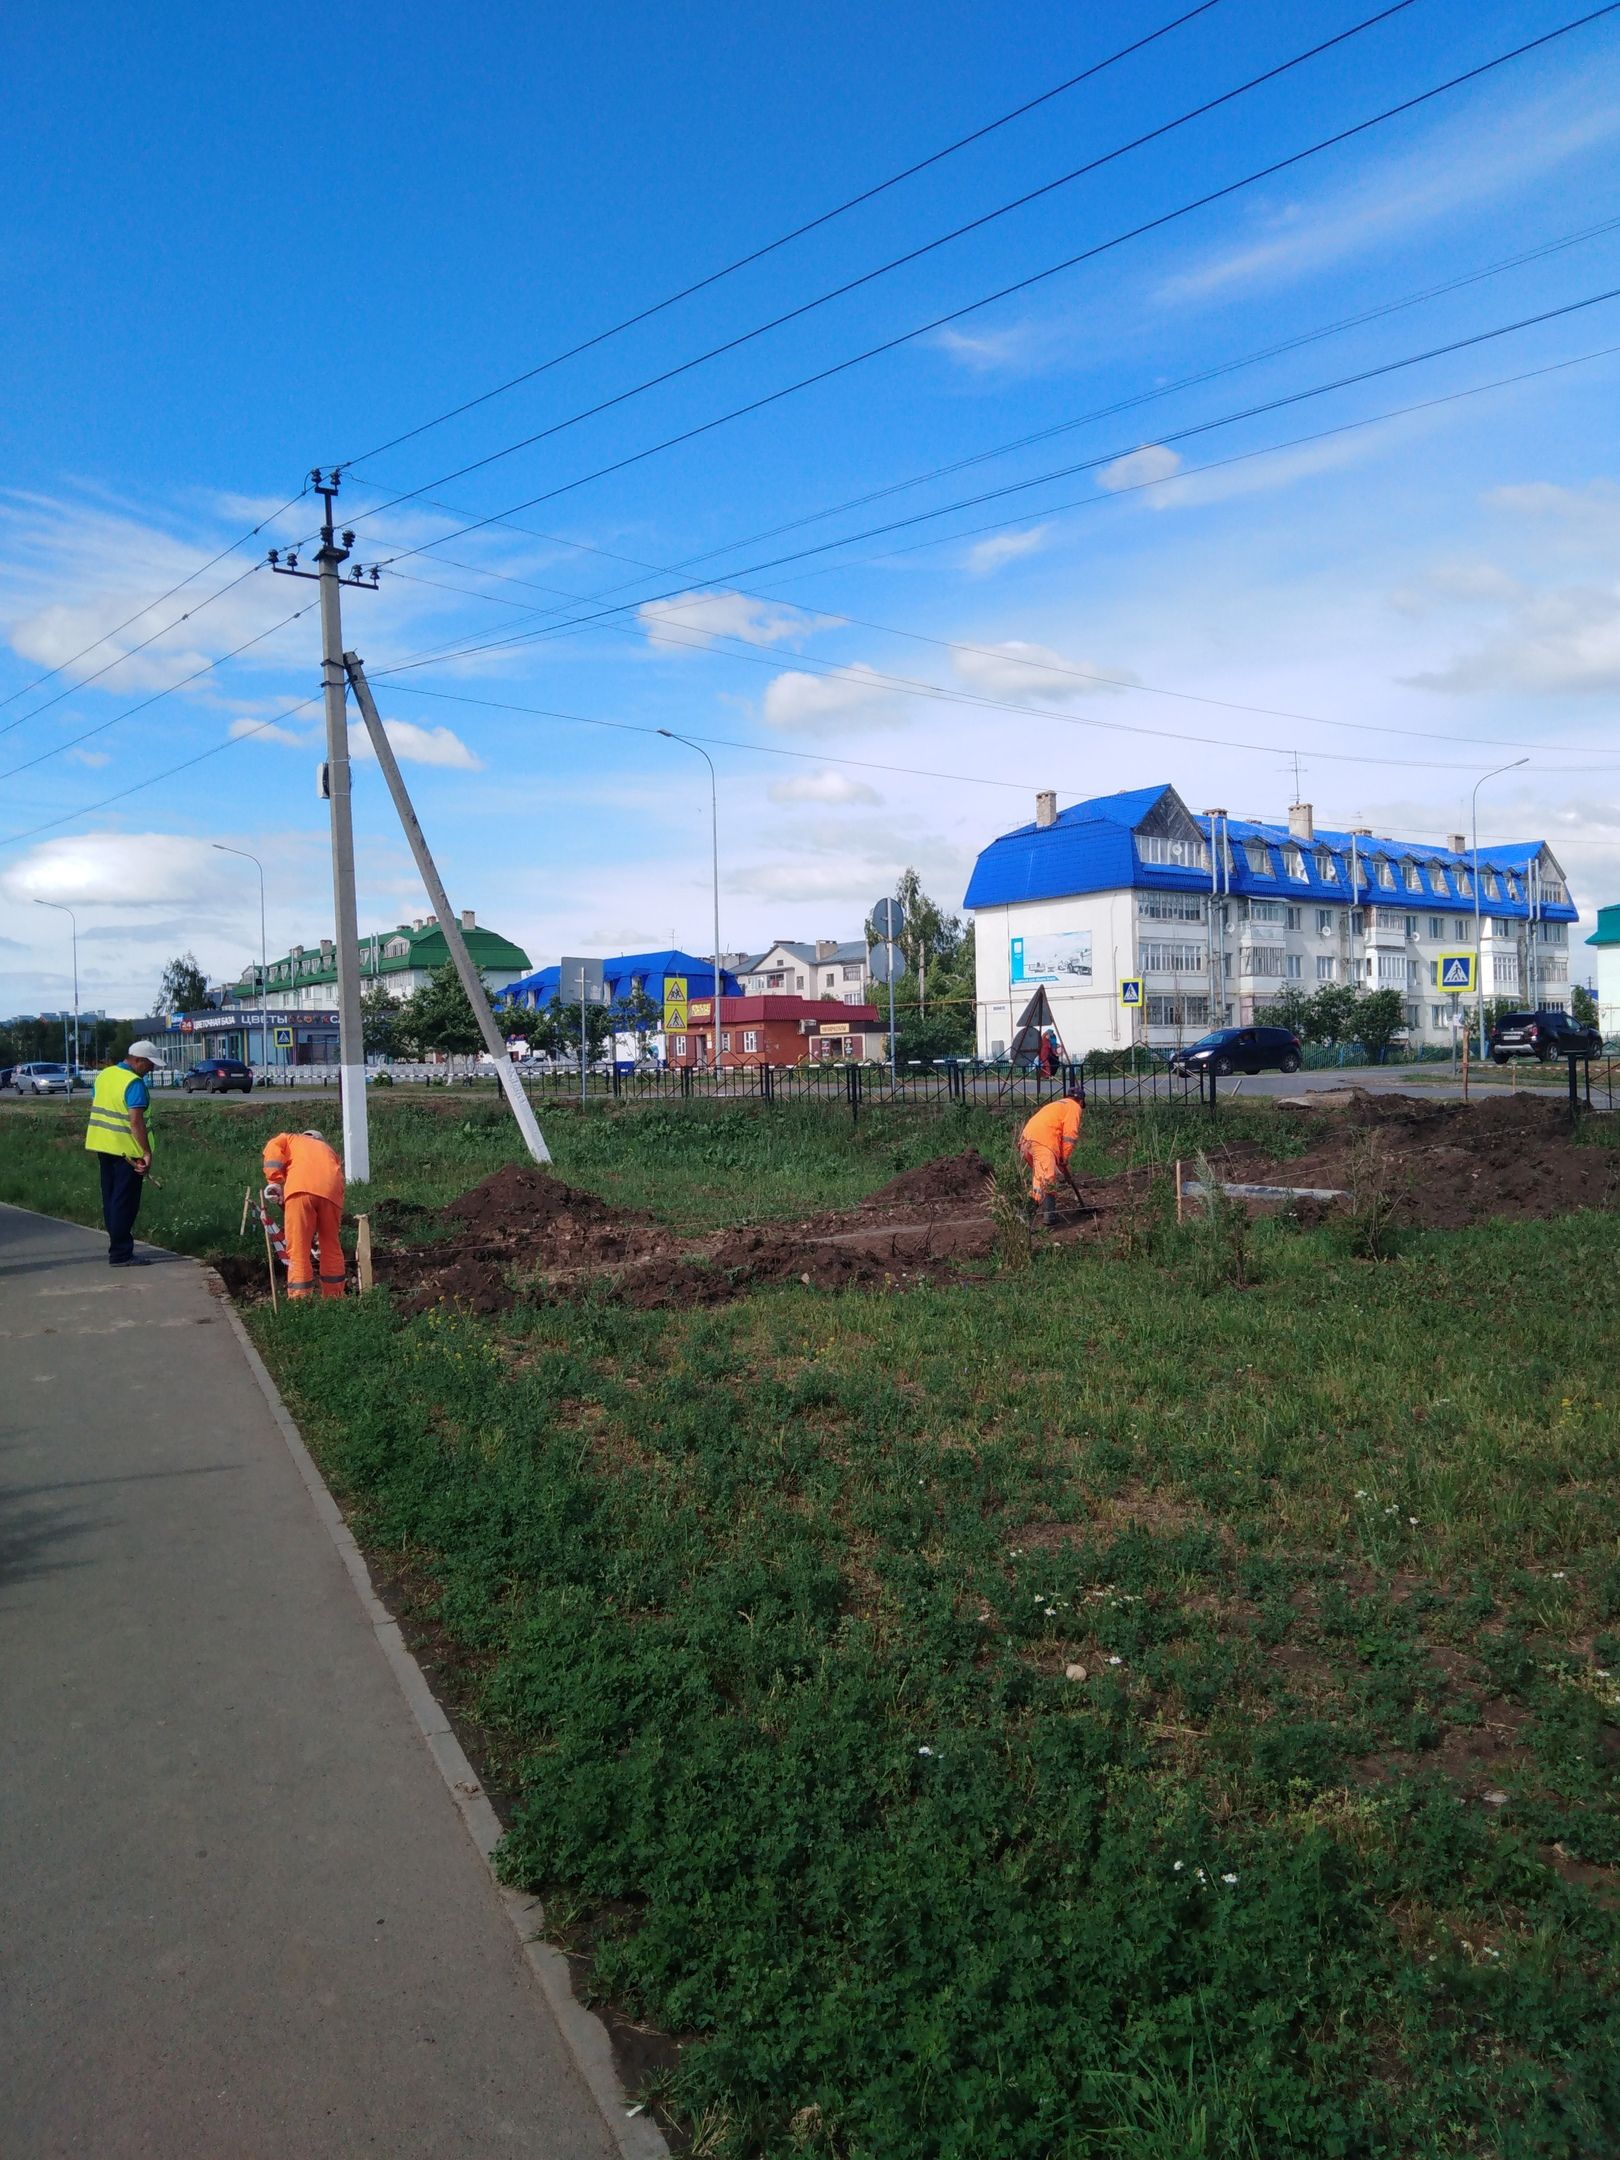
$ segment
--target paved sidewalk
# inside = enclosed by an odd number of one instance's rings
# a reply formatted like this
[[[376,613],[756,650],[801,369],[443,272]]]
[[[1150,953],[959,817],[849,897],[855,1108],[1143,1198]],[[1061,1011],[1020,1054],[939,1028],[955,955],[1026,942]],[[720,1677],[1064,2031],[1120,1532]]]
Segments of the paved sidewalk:
[[[108,1270],[103,1235],[0,1207],[0,2064],[0,2155],[24,2160],[323,2160],[372,2153],[394,2160],[510,2155],[607,2160],[616,2152],[220,1305],[200,1268],[177,1258],[130,1272]]]

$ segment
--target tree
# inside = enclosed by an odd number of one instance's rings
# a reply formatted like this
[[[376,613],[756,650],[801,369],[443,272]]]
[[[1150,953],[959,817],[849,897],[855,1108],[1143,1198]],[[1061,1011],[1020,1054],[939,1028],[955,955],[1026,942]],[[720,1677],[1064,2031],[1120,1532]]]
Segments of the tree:
[[[1383,1054],[1405,1025],[1403,1000],[1400,993],[1392,988],[1366,993],[1357,998],[1354,1013],[1354,1038],[1360,1042],[1373,1062],[1381,1062]]]
[[[1577,984],[1572,987],[1570,1010],[1575,1021],[1582,1026],[1592,1028],[1599,1026],[1599,1015],[1596,1000],[1591,991],[1584,986]]]
[[[168,962],[161,972],[157,1000],[157,1010],[162,1013],[189,1012],[205,1009],[208,1003],[207,980],[190,950]]]
[[[1308,1001],[1306,1040],[1330,1046],[1336,1046],[1355,1040],[1355,1020],[1359,993],[1349,984],[1324,983]]]
[[[396,1010],[395,1039],[401,1049],[420,1056],[433,1052],[465,1055],[483,1048],[483,1034],[452,962],[447,962],[431,974],[430,979]]]
[[[642,1060],[648,1056],[648,1037],[662,1027],[662,1007],[643,990],[633,990],[618,999],[609,1009],[610,1028],[613,1035],[627,1034],[635,1037],[637,1059]],[[578,1009],[576,1005],[575,1015],[577,1021]]]
[[[381,982],[374,982],[361,993],[361,1014],[364,1052],[369,1056],[393,1056],[399,1045],[401,1004]]]
[[[1311,1014],[1311,1001],[1302,990],[1296,987],[1290,987],[1265,1003],[1263,1018],[1265,1024],[1286,1029],[1300,1036],[1302,1040],[1308,1040]]]
[[[894,894],[903,911],[904,925],[896,943],[907,973],[915,978],[915,995],[919,1013],[926,1012],[929,972],[960,945],[965,931],[959,918],[942,910],[923,889],[917,870],[909,867],[898,878]],[[870,919],[864,928],[868,944],[880,943]]]
[[[578,1001],[567,1005],[554,995],[546,1007],[536,1010],[526,1021],[526,1033],[532,1049],[556,1060],[578,1059],[581,1036],[581,1007]],[[584,1009],[588,1058],[594,1062],[615,1030],[613,1009],[589,1002]]]

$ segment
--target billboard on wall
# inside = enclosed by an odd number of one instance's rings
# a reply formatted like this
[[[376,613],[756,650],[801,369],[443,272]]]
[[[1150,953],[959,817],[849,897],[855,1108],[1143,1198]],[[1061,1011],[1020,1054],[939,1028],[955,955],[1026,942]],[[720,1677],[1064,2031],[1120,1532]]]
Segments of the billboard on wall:
[[[1090,987],[1093,975],[1092,932],[1088,930],[1038,932],[1010,940],[1010,977],[1012,984],[1048,984]]]

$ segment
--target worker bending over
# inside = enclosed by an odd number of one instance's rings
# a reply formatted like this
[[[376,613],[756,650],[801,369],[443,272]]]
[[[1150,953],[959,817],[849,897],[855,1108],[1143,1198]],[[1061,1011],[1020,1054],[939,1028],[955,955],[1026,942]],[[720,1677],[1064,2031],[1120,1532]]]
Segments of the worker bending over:
[[[265,1200],[272,1205],[283,1201],[288,1257],[288,1293],[290,1299],[311,1298],[315,1292],[317,1250],[320,1288],[323,1298],[342,1298],[345,1278],[340,1232],[345,1186],[341,1160],[319,1132],[308,1131],[274,1135],[264,1149]]]
[[[1031,1168],[1031,1202],[1040,1209],[1047,1228],[1056,1223],[1055,1185],[1060,1174],[1067,1174],[1069,1160],[1078,1141],[1082,1120],[1082,1101],[1077,1088],[1041,1106],[1023,1126],[1018,1144],[1021,1158]]]

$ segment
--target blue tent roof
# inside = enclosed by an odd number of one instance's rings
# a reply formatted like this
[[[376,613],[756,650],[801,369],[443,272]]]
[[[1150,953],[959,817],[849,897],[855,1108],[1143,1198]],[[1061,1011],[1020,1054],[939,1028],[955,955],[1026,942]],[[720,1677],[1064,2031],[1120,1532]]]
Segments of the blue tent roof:
[[[1134,887],[1203,892],[1209,889],[1209,868],[1141,860],[1134,835],[1172,789],[1163,784],[1085,801],[1060,812],[1052,825],[1027,824],[992,841],[977,858],[963,903],[969,910]],[[1352,836],[1346,831],[1318,829],[1310,840],[1297,840],[1286,824],[1233,818],[1226,824],[1233,857],[1229,890],[1238,895],[1343,904],[1350,895],[1349,864]],[[1460,879],[1473,871],[1473,852],[1377,836],[1357,836],[1358,898],[1383,905],[1472,911],[1475,901]],[[1522,878],[1544,843],[1532,841],[1479,849],[1480,874],[1497,873],[1500,890],[1482,894],[1481,912],[1510,919],[1528,914]],[[1579,912],[1570,903],[1543,901],[1540,914],[1550,920],[1575,921]],[[1191,823],[1208,842],[1209,819],[1192,814]],[[1382,885],[1379,864],[1394,865],[1394,886]],[[1520,898],[1511,898],[1505,880],[1510,872],[1520,880]],[[1415,889],[1405,879],[1409,863],[1420,872]]]
[[[629,996],[637,983],[655,1003],[663,1004],[666,977],[685,977],[689,995],[698,999],[713,995],[713,962],[673,948],[658,951],[617,956],[603,960],[602,966],[611,1001]],[[560,965],[554,964],[512,982],[500,994],[500,1001],[543,1009],[555,997],[565,1004],[579,1000],[577,982],[571,992],[562,985]],[[722,996],[741,995],[741,985],[731,972],[722,968]]]

